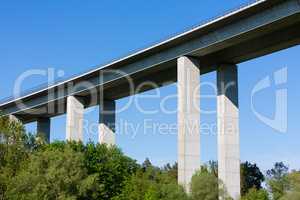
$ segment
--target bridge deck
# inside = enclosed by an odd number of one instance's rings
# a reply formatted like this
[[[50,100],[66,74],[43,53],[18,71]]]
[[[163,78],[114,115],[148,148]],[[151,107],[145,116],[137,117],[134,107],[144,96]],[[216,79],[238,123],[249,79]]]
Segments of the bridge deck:
[[[253,3],[219,18],[158,44],[116,61],[81,75],[57,84],[5,102],[0,104],[0,109],[7,114],[13,114],[17,115],[23,119],[25,123],[33,121],[40,116],[46,116],[51,117],[65,113],[65,108],[57,111],[57,107],[66,104],[66,97],[70,95],[75,95],[80,96],[84,99],[86,108],[97,104],[97,101],[90,100],[90,90],[78,87],[75,91],[68,91],[64,89],[71,83],[75,86],[87,81],[92,84],[94,92],[103,94],[105,98],[114,100],[131,95],[127,79],[128,75],[132,79],[134,84],[137,85],[144,81],[153,81],[159,86],[171,83],[176,81],[176,59],[184,55],[196,57],[200,60],[201,66],[201,73],[206,73],[216,70],[217,66],[223,63],[229,63],[236,64],[261,56],[300,44],[300,0],[262,0]],[[50,112],[45,108],[51,104],[54,108],[54,112]],[[108,70],[118,70],[123,73],[119,74],[108,72]],[[152,87],[144,87],[140,92],[152,89]]]

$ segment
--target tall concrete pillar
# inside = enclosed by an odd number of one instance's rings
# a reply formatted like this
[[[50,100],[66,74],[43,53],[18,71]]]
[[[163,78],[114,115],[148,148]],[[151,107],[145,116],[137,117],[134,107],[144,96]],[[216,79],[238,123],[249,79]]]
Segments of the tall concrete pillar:
[[[180,57],[178,60],[177,72],[178,104],[178,183],[185,187],[186,191],[189,192],[191,179],[195,172],[200,169],[200,101],[200,71],[198,61],[192,58],[186,57]]]
[[[115,135],[115,111],[116,107],[115,102],[114,100],[105,100],[102,102],[100,102],[99,119],[99,142],[100,144],[115,145],[116,136]]]
[[[235,200],[240,199],[240,153],[239,130],[239,117],[238,94],[238,80],[237,65],[222,65],[217,71],[217,85],[218,89],[217,104],[218,137],[218,172],[219,178],[223,183],[228,194]]]
[[[38,118],[37,121],[37,134],[41,135],[46,141],[48,144],[50,141],[50,118]]]
[[[66,128],[66,140],[71,141],[83,141],[83,123],[84,107],[83,103],[80,100],[80,99],[74,96],[68,96],[67,99]]]

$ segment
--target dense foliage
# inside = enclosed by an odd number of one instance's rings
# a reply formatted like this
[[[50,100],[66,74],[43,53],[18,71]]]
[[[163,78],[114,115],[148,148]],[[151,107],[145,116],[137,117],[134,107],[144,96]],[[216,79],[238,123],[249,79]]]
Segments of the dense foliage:
[[[285,191],[287,191],[289,183],[288,176],[288,167],[283,164],[285,163],[279,162],[281,163],[276,163],[273,169],[267,171],[268,182],[269,188],[272,193],[272,196],[274,200],[279,200],[285,193]]]
[[[119,194],[122,190],[126,180],[130,178],[136,172],[139,167],[136,161],[126,156],[117,148],[92,143],[85,145],[78,143],[55,142],[51,144],[45,144],[41,138],[36,138],[26,134],[22,125],[14,121],[10,121],[6,118],[0,118],[0,130],[1,134],[0,151],[0,199],[29,199],[31,200],[38,199],[100,199],[107,200]]]
[[[242,198],[242,200],[269,200],[269,196],[267,191],[263,189],[256,190],[258,189],[255,188],[253,188],[249,190],[248,193],[245,194]]]
[[[298,172],[294,171],[288,175],[288,179],[289,183],[288,182],[288,187],[287,192],[286,190],[284,194],[281,198],[281,200],[299,200],[300,198],[300,172]]]
[[[122,193],[112,200],[159,200],[157,199],[164,200],[187,200],[188,198],[186,193],[185,193],[183,188],[177,185],[177,181],[175,177],[170,175],[173,168],[168,165],[163,170],[153,166],[148,159],[142,164],[142,166],[131,178],[126,181],[124,191],[123,189]]]
[[[253,189],[259,190],[262,188],[262,184],[264,180],[265,179],[263,174],[260,170],[256,164],[252,164],[248,162],[246,162],[241,164],[241,191],[243,195],[244,195],[250,191],[248,190],[255,188]]]
[[[191,196],[192,200],[204,199],[207,200],[213,200],[218,199],[219,192],[218,179],[207,167],[204,167],[196,173],[192,178],[191,189]]]
[[[217,200],[219,196],[224,196],[224,199],[230,199],[227,195],[225,187],[218,187],[223,184],[218,180],[218,163],[213,161],[202,167],[192,178],[191,189],[188,194],[182,187],[177,184],[177,162],[173,165],[169,164],[161,168],[153,166],[148,158],[141,166],[134,160],[124,155],[121,150],[116,147],[90,143],[86,144],[78,143],[55,142],[47,145],[40,136],[34,136],[26,133],[22,125],[5,117],[0,117],[0,200],[41,200],[112,200]],[[242,200],[266,200],[270,199],[279,200],[300,200],[300,171],[291,171],[282,163],[276,163],[273,169],[267,171],[266,181],[268,190],[261,188],[265,177],[256,165],[248,162],[241,164],[241,170]]]

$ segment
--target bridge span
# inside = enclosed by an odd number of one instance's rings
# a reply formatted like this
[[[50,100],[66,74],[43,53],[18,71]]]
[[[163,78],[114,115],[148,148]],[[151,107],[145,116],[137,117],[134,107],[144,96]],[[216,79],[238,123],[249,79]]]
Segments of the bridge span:
[[[115,100],[165,85],[177,82],[178,88],[178,181],[188,189],[192,175],[200,167],[200,127],[200,112],[194,102],[200,102],[199,75],[213,71],[217,71],[217,79],[218,93],[217,97],[218,117],[218,163],[219,177],[224,183],[229,193],[234,199],[238,199],[240,195],[239,109],[238,102],[238,75],[237,65],[242,62],[300,44],[300,0],[262,0],[256,1],[229,13],[155,45],[73,78],[0,102],[0,109],[6,114],[25,123],[37,121],[37,132],[43,133],[49,140],[51,118],[63,114],[67,114],[66,127],[66,140],[83,140],[82,122],[84,109],[92,106],[99,105],[99,143],[115,144],[114,126],[115,120]],[[151,82],[156,84],[149,84],[137,91],[136,87],[145,82]],[[230,89],[226,88],[227,84],[231,84]],[[190,128],[195,125],[196,129]],[[251,68],[248,73],[251,75]]]

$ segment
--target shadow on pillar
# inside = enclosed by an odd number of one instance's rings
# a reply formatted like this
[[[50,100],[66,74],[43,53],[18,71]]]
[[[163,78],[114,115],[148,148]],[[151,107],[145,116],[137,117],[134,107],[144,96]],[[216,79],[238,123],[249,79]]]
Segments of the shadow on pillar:
[[[236,65],[222,65],[217,71],[217,86],[218,90],[217,103],[217,110],[218,132],[218,172],[219,178],[222,182],[229,196],[236,200],[240,199],[240,150],[239,127],[239,117],[238,94],[238,73]]]
[[[37,135],[41,137],[48,143],[50,143],[50,129],[51,125],[50,118],[38,118],[37,121]]]

